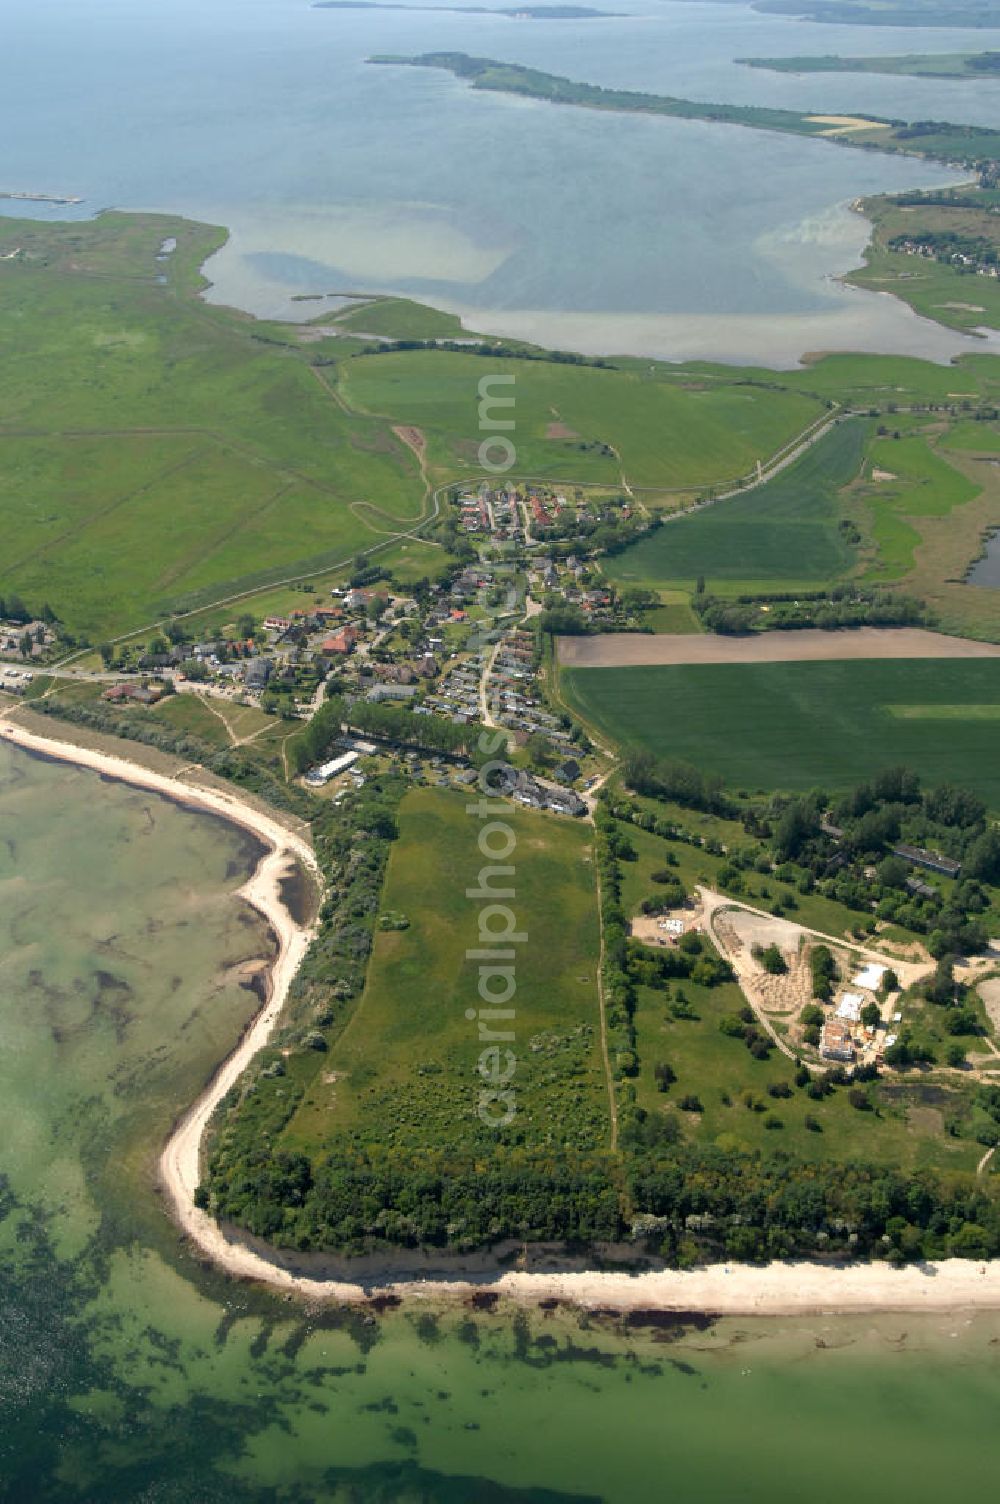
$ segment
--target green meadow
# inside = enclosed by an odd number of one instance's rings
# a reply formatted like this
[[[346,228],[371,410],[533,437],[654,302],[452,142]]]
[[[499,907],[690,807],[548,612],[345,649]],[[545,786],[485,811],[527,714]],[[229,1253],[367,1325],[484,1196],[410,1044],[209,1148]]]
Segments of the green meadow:
[[[611,578],[624,583],[652,586],[679,581],[691,584],[704,575],[709,590],[757,582],[769,583],[778,588],[785,584],[827,583],[851,570],[854,553],[837,528],[843,514],[839,491],[858,476],[865,450],[866,424],[854,418],[840,423],[783,472],[756,489],[668,523],[608,562]]]
[[[730,787],[757,790],[848,787],[882,768],[902,764],[914,769],[929,783],[952,781],[976,789],[994,810],[1000,811],[1000,777],[995,720],[986,708],[1000,704],[1000,659],[787,663],[562,670],[562,692],[598,731],[619,743],[646,746],[660,756],[684,759],[723,776]]]
[[[341,314],[321,319],[321,323],[330,323],[347,330],[360,338],[370,335],[394,339],[447,339],[469,337],[458,316],[400,297],[378,297],[360,302]]]
[[[913,435],[895,439],[887,437],[874,439],[869,448],[870,469],[866,472],[866,485],[858,490],[868,510],[867,533],[878,554],[864,575],[866,582],[880,583],[899,581],[915,567],[915,550],[921,542],[920,519],[946,517],[955,509],[976,498],[981,489],[934,451],[923,437]],[[884,478],[875,479],[876,472]]]
[[[809,1161],[863,1161],[916,1168],[927,1165],[972,1171],[982,1151],[974,1141],[948,1136],[944,1118],[962,1106],[962,1095],[939,1085],[933,1094],[934,1108],[925,1107],[919,1085],[898,1089],[896,1110],[887,1110],[888,1094],[878,1113],[856,1111],[840,1091],[818,1103],[793,1087],[795,1064],[776,1050],[768,1060],[754,1060],[741,1040],[724,1036],[719,1022],[738,1013],[745,1000],[735,983],[710,989],[685,981],[681,987],[696,1017],[675,1018],[663,994],[651,988],[639,987],[635,1019],[640,1070],[637,1086],[638,1102],[651,1113],[673,1109],[686,1094],[698,1096],[702,1112],[678,1112],[686,1139],[765,1155],[783,1149]],[[653,1070],[659,1063],[669,1064],[678,1077],[665,1094],[657,1089]],[[772,1084],[791,1091],[788,1097],[774,1098],[767,1090]]]
[[[395,421],[421,427],[428,435],[430,457],[442,474],[479,473],[478,385],[484,377],[514,376],[515,386],[497,384],[492,390],[499,399],[514,395],[514,409],[494,409],[498,417],[516,422],[517,473],[572,482],[618,485],[623,472],[631,486],[661,490],[719,484],[749,472],[758,459],[766,460],[819,416],[822,407],[810,396],[732,379],[679,381],[666,370],[615,370],[538,360],[504,359],[491,363],[478,356],[436,350],[395,352],[358,358],[343,368],[342,391],[352,407],[370,413],[393,414]]]
[[[953,426],[946,437],[945,443],[949,449],[976,454],[987,454],[991,455],[1000,453],[1000,427],[995,423],[976,421],[965,421]]]
[[[415,458],[382,420],[345,413],[300,353],[266,340],[248,319],[197,302],[194,267],[218,244],[218,231],[169,217],[104,215],[94,222],[45,225],[0,219],[0,251],[21,248],[21,257],[0,263],[0,524],[8,541],[0,568],[0,591],[16,591],[34,605],[48,599],[69,627],[97,639],[241,587],[339,562],[420,519],[425,491]],[[155,256],[165,237],[176,236],[179,248],[163,262]],[[380,522],[357,504],[377,498]]]
[[[478,962],[466,954],[480,947],[479,924],[486,903],[467,894],[479,886],[481,869],[492,864],[477,844],[485,822],[465,808],[476,797],[445,790],[415,788],[406,797],[399,813],[399,836],[391,851],[379,912],[407,920],[407,928],[377,931],[363,996],[347,1027],[331,1047],[328,1072],[318,1074],[283,1135],[284,1144],[316,1152],[340,1137],[397,1148],[469,1146],[483,1132],[475,1115],[482,1081],[476,1067],[485,1046],[466,1010],[480,1008]],[[501,819],[515,833],[516,845],[506,860],[515,870],[512,878],[492,882],[515,889],[509,904],[526,939],[516,946],[514,1020],[502,1026],[515,1034],[517,1113],[515,1142],[534,1147],[601,1149],[608,1141],[608,1095],[601,1054],[597,977],[599,938],[591,828],[565,819],[503,806]],[[498,850],[505,844],[495,830],[488,838]],[[486,918],[485,925],[501,927],[501,917]]]
[[[803,370],[788,373],[788,384],[792,389],[804,391],[849,405],[872,405],[888,411],[891,405],[904,410],[913,404],[948,404],[995,394],[1000,373],[996,359],[989,355],[966,355],[952,365],[941,365],[906,356],[843,353],[829,355],[809,361]]]
[[[548,359],[525,346],[525,358],[424,349],[365,355],[357,334],[443,339],[460,333],[454,318],[403,299],[377,299],[321,319],[345,329],[345,338],[303,343],[298,330],[200,303],[200,265],[222,240],[222,231],[169,216],[106,214],[82,224],[0,220],[0,267],[0,525],[9,541],[0,560],[0,593],[17,593],[36,608],[48,600],[69,630],[94,642],[144,630],[174,613],[227,614],[220,603],[235,595],[286,604],[298,581],[330,584],[365,550],[402,571],[435,574],[447,555],[405,535],[427,516],[427,486],[481,475],[479,391],[483,376],[512,376],[513,408],[494,411],[516,422],[517,476],[635,492],[652,509],[726,487],[778,452],[836,402],[875,407],[993,401],[1000,389],[994,358],[967,358],[950,369],[901,358],[834,356],[788,374],[691,364],[681,369],[625,357],[606,367]],[[859,562],[839,531],[841,489],[861,469],[863,423],[848,422],[765,487],[668,526],[613,562],[613,576],[627,583],[688,585],[701,573],[722,592],[769,585],[804,589],[844,577]],[[873,496],[874,579],[902,580],[919,541],[911,517],[944,515],[943,461],[932,460],[934,475],[897,472],[903,492]],[[657,624],[675,631],[695,624],[677,591]],[[394,429],[403,424],[424,432],[426,472]],[[970,515],[969,558],[974,555],[983,523]],[[956,472],[950,483],[955,506],[969,490]],[[977,438],[989,453],[991,429],[965,422]],[[159,247],[170,236],[177,248],[161,260]]]

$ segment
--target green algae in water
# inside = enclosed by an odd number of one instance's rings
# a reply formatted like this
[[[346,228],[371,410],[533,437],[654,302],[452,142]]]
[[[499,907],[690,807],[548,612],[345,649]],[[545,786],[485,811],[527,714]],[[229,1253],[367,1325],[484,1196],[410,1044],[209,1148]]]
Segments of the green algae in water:
[[[0,746],[0,1499],[15,1501],[308,1501],[312,1500],[561,1504],[565,1501],[939,1501],[967,1488],[992,1497],[1000,1453],[994,1422],[1000,1394],[1000,1318],[963,1316],[697,1322],[415,1307],[383,1316],[293,1303],[227,1280],[181,1246],[152,1186],[156,1155],[176,1112],[192,1098],[256,1006],[231,975],[238,962],[270,951],[266,927],[233,896],[258,854],[239,830],[150,795]]]

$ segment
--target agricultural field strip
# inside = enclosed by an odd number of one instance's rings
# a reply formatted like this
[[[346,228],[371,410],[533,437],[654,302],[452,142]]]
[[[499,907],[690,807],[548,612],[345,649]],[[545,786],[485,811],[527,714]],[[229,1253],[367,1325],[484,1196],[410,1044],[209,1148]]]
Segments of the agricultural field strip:
[[[696,381],[696,391],[667,378],[650,382],[627,366],[594,369],[513,357],[507,362],[518,378],[521,426],[519,481],[569,486],[588,485],[621,490],[623,467],[633,493],[692,492],[707,486],[729,488],[757,479],[756,458],[769,451],[768,467],[802,443],[814,427],[829,422],[831,401],[810,391],[780,390],[766,381]],[[432,355],[417,349],[356,361],[343,374],[341,383],[358,415],[420,427],[428,438],[432,462],[443,476],[474,468],[460,450],[466,431],[467,384],[477,384],[482,363],[474,356],[451,353]],[[566,442],[584,454],[579,458],[552,451],[552,419],[565,429]],[[731,460],[720,459],[711,472],[703,472],[704,456],[729,452]],[[721,464],[742,467],[732,480],[719,476]]]
[[[816,630],[762,632],[751,638],[684,634],[654,635],[625,633],[559,638],[558,645],[559,665],[569,668],[600,668],[712,664],[743,664],[811,661],[1000,658],[1000,645],[944,635],[918,628],[859,628],[835,632]]]

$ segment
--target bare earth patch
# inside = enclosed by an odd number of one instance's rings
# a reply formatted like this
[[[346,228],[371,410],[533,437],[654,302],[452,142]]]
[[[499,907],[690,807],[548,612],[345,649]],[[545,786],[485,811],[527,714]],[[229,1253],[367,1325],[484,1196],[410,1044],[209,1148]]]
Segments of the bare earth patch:
[[[981,997],[994,1030],[1000,1033],[1000,977],[992,977],[978,983],[978,992]]]
[[[682,933],[701,928],[703,905],[699,898],[660,915],[637,915],[630,921],[630,932],[633,938],[646,945],[664,947],[673,945]]]
[[[840,115],[812,115],[807,118],[813,123],[828,125],[829,128],[820,133],[824,136],[834,136],[858,131],[879,130],[891,129],[888,125],[871,119]]]
[[[402,425],[393,425],[393,433],[419,457],[423,456],[426,446],[426,437],[418,427]]]
[[[752,983],[756,1002],[766,1013],[779,1014],[796,1013],[812,999],[811,971],[807,959],[804,933],[801,927],[776,917],[767,917],[748,910],[731,909],[721,912],[716,919],[715,932],[730,960],[739,956]],[[788,968],[786,973],[778,975],[769,974],[753,954],[754,947],[765,947],[775,944],[781,952]]]
[[[547,440],[570,440],[579,438],[579,434],[562,422],[555,421],[547,424],[545,434]]]
[[[559,638],[559,660],[564,667],[604,667],[703,664],[745,664],[782,662],[899,659],[948,659],[1000,657],[1000,645],[944,635],[918,628],[860,628],[855,630],[829,631],[813,630],[768,632],[744,637],[686,634],[613,634]]]

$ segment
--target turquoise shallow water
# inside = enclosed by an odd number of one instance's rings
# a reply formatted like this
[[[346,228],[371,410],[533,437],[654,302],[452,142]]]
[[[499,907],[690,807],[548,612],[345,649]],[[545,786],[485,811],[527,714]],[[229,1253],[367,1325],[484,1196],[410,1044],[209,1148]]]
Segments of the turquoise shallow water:
[[[226,1281],[182,1250],[151,1186],[155,1153],[178,1106],[190,1098],[244,1021],[253,1002],[230,978],[233,965],[268,948],[259,923],[232,895],[255,856],[241,833],[152,796],[0,747],[0,1329],[0,1499],[15,1501],[362,1501],[781,1501],[904,1498],[926,1504],[969,1490],[991,1497],[1000,1453],[994,1422],[1000,1394],[1000,1319],[969,1317],[668,1322],[551,1312],[407,1309],[378,1314],[303,1307]]]

